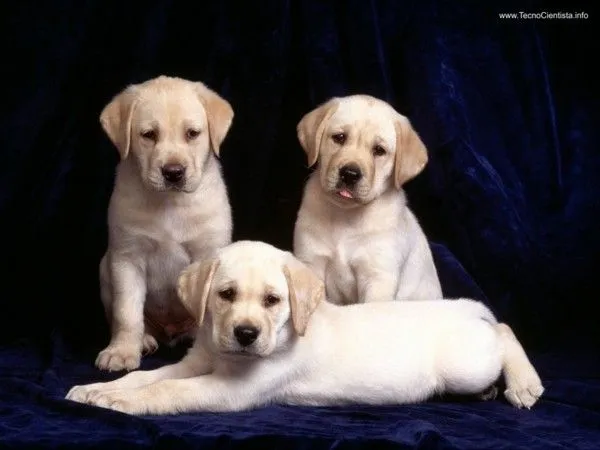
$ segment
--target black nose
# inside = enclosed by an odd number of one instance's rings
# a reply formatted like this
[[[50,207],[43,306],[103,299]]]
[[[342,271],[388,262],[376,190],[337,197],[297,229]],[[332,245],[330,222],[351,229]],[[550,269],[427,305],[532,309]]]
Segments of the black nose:
[[[185,172],[185,167],[180,164],[165,164],[161,169],[162,174],[166,181],[171,183],[175,183],[179,182],[183,179]]]
[[[362,173],[359,167],[353,164],[349,164],[344,166],[339,169],[339,175],[344,184],[350,187],[354,186],[362,177]]]
[[[259,329],[252,326],[243,325],[241,326],[236,326],[234,329],[234,334],[236,339],[241,346],[246,347],[252,344],[257,338],[259,334]]]

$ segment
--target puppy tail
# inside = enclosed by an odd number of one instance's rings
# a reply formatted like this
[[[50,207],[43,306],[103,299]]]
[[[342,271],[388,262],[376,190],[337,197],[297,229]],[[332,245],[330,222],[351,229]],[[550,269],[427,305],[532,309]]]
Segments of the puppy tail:
[[[478,303],[480,310],[481,319],[489,323],[494,326],[498,324],[498,321],[494,314],[493,314],[489,308],[482,303]]]
[[[498,325],[498,320],[489,308],[483,303],[479,301],[468,299],[460,299],[464,302],[468,304],[469,311],[473,312],[473,315],[485,321],[494,326]]]

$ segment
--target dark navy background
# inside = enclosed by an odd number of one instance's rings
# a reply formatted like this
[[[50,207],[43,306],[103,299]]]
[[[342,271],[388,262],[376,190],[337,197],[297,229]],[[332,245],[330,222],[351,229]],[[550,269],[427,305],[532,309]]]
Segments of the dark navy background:
[[[248,448],[370,448],[376,445],[406,448],[597,448],[600,437],[600,392],[596,303],[600,261],[600,179],[598,58],[600,42],[593,3],[372,0],[328,1],[195,1],[25,0],[4,5],[1,13],[3,93],[0,109],[0,221],[4,267],[0,272],[0,448],[37,448]],[[471,296],[487,302],[502,319],[512,324],[534,359],[548,388],[542,402],[531,411],[515,411],[505,402],[438,401],[424,405],[387,408],[354,407],[321,409],[276,407],[240,414],[193,414],[170,418],[136,418],[62,401],[69,386],[107,377],[92,368],[95,355],[109,340],[98,293],[97,266],[106,245],[106,211],[118,156],[97,122],[102,107],[124,86],[162,74],[203,81],[231,102],[237,116],[220,152],[234,214],[235,239],[262,239],[289,250],[303,183],[309,171],[294,130],[302,115],[332,96],[365,93],[384,99],[409,118],[429,149],[430,161],[425,171],[406,186],[411,204],[431,242],[446,296]],[[588,20],[499,20],[498,12],[586,11]],[[179,356],[165,351],[145,362],[145,368]]]

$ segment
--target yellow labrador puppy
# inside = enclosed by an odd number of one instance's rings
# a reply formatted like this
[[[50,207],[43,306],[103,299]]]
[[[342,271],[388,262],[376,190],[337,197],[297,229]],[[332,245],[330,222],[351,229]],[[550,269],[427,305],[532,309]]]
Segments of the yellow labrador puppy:
[[[214,260],[194,263],[183,272],[179,280],[180,295],[199,325],[194,345],[180,362],[150,371],[134,371],[115,381],[73,387],[67,394],[67,399],[133,414],[169,414],[198,411],[240,411],[272,403],[297,405],[396,404],[419,402],[441,393],[478,394],[486,391],[503,373],[506,383],[505,396],[513,406],[531,408],[544,391],[540,379],[517,339],[507,325],[497,323],[491,312],[482,304],[471,300],[404,302],[382,302],[341,306],[324,301],[324,284],[309,268],[290,254],[263,242],[241,241],[219,250]]]
[[[158,347],[157,339],[170,344],[193,326],[193,320],[177,300],[176,283],[179,273],[192,262],[213,256],[216,249],[231,243],[232,222],[227,193],[218,159],[220,146],[232,124],[233,112],[228,102],[199,82],[162,76],[137,85],[130,86],[113,98],[100,115],[101,126],[121,154],[108,213],[109,239],[108,248],[100,264],[101,297],[111,328],[110,344],[98,354],[96,361],[97,368],[114,371],[139,367],[142,352],[152,352]]]
[[[332,99],[304,116],[297,126],[298,138],[308,157],[309,166],[318,165],[306,184],[294,231],[294,254],[310,266],[325,282],[328,300],[338,304],[347,304],[395,299],[400,300],[436,299],[442,297],[441,287],[427,240],[414,215],[409,208],[402,185],[422,171],[428,159],[425,147],[407,119],[384,102],[365,94]]]

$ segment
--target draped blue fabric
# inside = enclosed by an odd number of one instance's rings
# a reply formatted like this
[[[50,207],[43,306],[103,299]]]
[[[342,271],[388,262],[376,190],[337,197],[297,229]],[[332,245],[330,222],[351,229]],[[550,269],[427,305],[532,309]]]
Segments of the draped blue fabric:
[[[600,447],[600,370],[596,308],[600,242],[599,68],[595,63],[600,45],[593,5],[528,1],[338,0],[188,1],[24,0],[3,5],[0,21],[4,83],[0,120],[0,220],[4,269],[0,270],[0,448],[315,448],[593,449]],[[365,93],[380,97],[408,116],[430,151],[427,169],[406,186],[410,203],[429,239],[447,297],[469,296],[487,302],[501,319],[510,323],[530,353],[548,390],[533,411],[516,411],[502,398],[490,402],[443,398],[420,405],[385,407],[298,408],[275,406],[237,414],[189,414],[172,417],[133,417],[62,400],[72,385],[114,378],[93,368],[94,356],[109,340],[99,296],[97,266],[106,245],[106,211],[118,155],[99,127],[99,111],[123,87],[164,73],[204,82],[231,102],[237,116],[222,149],[222,161],[234,215],[236,239],[260,239],[289,250],[294,223],[308,169],[294,129],[302,115],[332,96]],[[586,12],[588,20],[501,19],[498,14],[526,12]],[[165,350],[143,361],[145,369],[178,359],[183,349]]]

